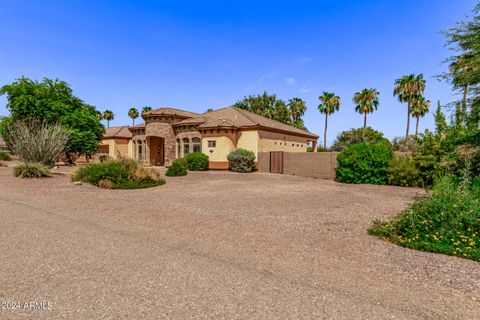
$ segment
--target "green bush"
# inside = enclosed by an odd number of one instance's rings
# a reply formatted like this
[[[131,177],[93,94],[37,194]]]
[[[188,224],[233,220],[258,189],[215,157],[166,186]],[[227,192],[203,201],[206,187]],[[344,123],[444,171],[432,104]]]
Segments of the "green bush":
[[[195,152],[188,154],[186,157],[186,162],[188,170],[197,171],[204,171],[208,169],[209,160],[208,156],[200,152]]]
[[[168,169],[166,173],[166,176],[172,177],[177,176],[185,176],[187,175],[187,171],[186,167],[183,162],[179,159],[177,159],[173,161],[172,164]]]
[[[480,261],[480,182],[479,178],[469,185],[465,186],[452,176],[444,176],[436,180],[430,196],[416,199],[411,205],[396,217],[387,222],[375,220],[373,227],[368,230],[370,234],[386,238],[399,245],[410,248],[425,251],[448,254]]]
[[[254,162],[255,158],[255,154],[251,151],[239,148],[233,151],[228,154],[227,158],[228,158],[230,170],[236,172],[240,172],[244,173],[251,172],[255,169],[255,164]]]
[[[337,158],[338,165],[336,169],[336,180],[340,182],[363,184],[385,184],[387,181],[387,175],[390,162],[393,156],[393,152],[388,144],[381,142],[373,144],[367,143],[352,144],[341,152]]]
[[[388,180],[388,184],[392,185],[408,187],[416,187],[421,185],[420,173],[416,166],[415,162],[412,158],[408,157],[400,156],[394,156],[390,163],[387,176]]]
[[[50,176],[50,174],[49,167],[42,163],[37,162],[35,163],[24,162],[19,165],[15,167],[14,166],[13,173],[15,177],[28,178],[41,178]]]
[[[11,159],[10,153],[8,152],[2,152],[4,151],[0,152],[0,161],[10,161]]]
[[[381,132],[375,130],[370,127],[364,128],[360,128],[347,130],[340,133],[335,140],[331,148],[331,151],[341,151],[353,144],[364,143],[371,143],[384,142],[389,144],[389,141],[385,138]]]
[[[99,163],[91,164],[81,167],[73,174],[72,181],[83,181],[103,188],[124,189],[135,189],[152,187],[164,184],[164,180],[159,178],[159,174],[151,168],[146,168],[136,161],[128,159],[122,159],[118,160],[111,160]]]

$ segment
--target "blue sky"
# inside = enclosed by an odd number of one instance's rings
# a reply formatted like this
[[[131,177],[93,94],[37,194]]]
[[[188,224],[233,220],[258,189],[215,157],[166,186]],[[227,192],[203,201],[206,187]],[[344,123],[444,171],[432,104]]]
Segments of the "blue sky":
[[[435,105],[438,99],[444,104],[456,99],[449,85],[432,78],[447,69],[441,62],[452,53],[444,47],[445,37],[439,32],[468,16],[477,1],[470,0],[411,0],[245,1],[89,1],[85,0],[53,1],[13,1],[3,0],[0,13],[0,85],[6,84],[23,75],[35,79],[46,77],[63,79],[72,86],[75,94],[100,110],[112,109],[116,116],[111,125],[131,124],[126,112],[128,108],[149,105],[153,107],[168,106],[197,112],[228,106],[247,95],[260,93],[266,90],[284,99],[299,97],[307,102],[307,111],[304,120],[310,131],[322,135],[324,119],[317,109],[318,97],[324,90],[333,91],[342,98],[341,110],[329,119],[329,144],[341,130],[362,126],[362,116],[355,113],[351,100],[354,93],[364,88],[376,87],[381,93],[379,110],[368,117],[368,124],[391,137],[404,135],[406,120],[406,106],[399,104],[392,95],[394,80],[404,74],[423,73],[427,81],[426,97]],[[430,113],[421,122],[421,129],[433,127],[433,117]],[[7,115],[5,97],[0,97],[0,115]]]

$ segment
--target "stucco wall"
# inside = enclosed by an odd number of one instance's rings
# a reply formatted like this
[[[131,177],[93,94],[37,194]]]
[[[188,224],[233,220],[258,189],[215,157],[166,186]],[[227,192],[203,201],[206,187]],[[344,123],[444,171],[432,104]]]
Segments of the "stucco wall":
[[[308,143],[307,138],[304,138],[280,133],[265,131],[258,131],[260,140],[259,143],[259,148],[258,152],[282,151],[287,152],[306,152]]]
[[[259,146],[259,135],[258,131],[254,130],[256,131],[240,131],[238,135],[237,148],[237,149],[240,148],[248,150],[254,152],[256,158],[258,158]]]
[[[228,161],[227,156],[231,151],[235,150],[235,146],[233,142],[230,138],[222,136],[202,137],[202,152],[209,156],[209,161],[219,162],[223,162]],[[216,148],[208,148],[208,141],[216,141]]]
[[[334,179],[335,175],[335,169],[337,165],[336,157],[337,159],[338,152],[284,152],[283,157],[283,173],[285,174],[325,179]],[[261,172],[270,172],[270,152],[259,153],[258,170]]]

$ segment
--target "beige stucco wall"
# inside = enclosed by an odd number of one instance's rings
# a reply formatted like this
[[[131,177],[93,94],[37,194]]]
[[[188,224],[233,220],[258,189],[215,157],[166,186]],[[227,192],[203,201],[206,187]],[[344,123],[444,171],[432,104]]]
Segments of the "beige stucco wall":
[[[125,157],[132,157],[132,142],[130,139],[127,143],[124,139],[105,139],[100,142],[100,145],[108,145],[109,147],[109,152],[108,156],[111,158],[115,159],[116,158],[118,153]]]
[[[259,137],[259,143],[258,152],[282,151],[287,152],[306,152],[308,144],[308,139],[306,138],[295,136],[280,133],[265,131],[258,131]]]
[[[235,150],[235,146],[230,138],[221,136],[215,137],[206,137],[202,138],[202,152],[209,156],[209,161],[228,161],[227,156],[231,151]],[[216,141],[216,148],[208,148],[208,141]]]

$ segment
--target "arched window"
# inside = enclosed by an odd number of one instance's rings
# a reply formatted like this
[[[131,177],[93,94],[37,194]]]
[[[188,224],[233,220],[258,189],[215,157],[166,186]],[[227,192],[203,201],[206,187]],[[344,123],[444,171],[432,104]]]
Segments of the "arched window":
[[[142,150],[143,152],[142,145],[142,141],[139,140],[137,143],[137,158],[138,160],[142,160],[143,156],[142,158]]]
[[[177,148],[177,158],[181,158],[181,144],[180,139],[178,139],[176,140]]]
[[[186,157],[190,152],[190,143],[188,138],[183,138],[183,156]]]
[[[197,137],[196,137],[192,139],[193,148],[193,152],[201,152],[201,139]]]

